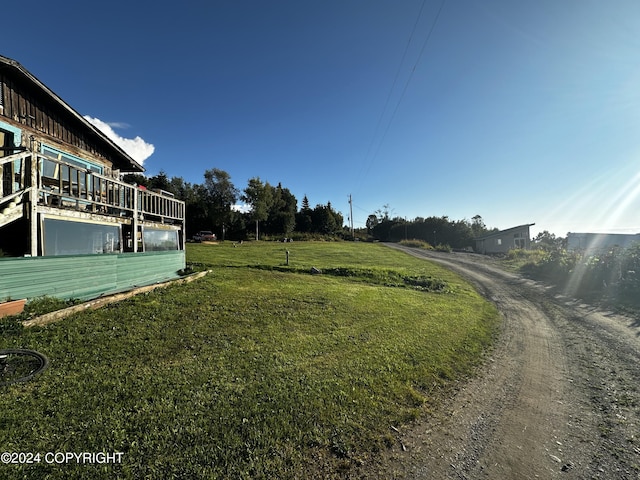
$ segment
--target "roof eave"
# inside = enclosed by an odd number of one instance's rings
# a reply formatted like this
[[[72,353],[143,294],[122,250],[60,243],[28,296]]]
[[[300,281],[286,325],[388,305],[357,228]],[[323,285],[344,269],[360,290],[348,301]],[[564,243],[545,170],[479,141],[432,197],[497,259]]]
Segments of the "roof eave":
[[[474,238],[474,240],[478,241],[479,240],[483,240],[494,236],[503,234],[507,232],[524,228],[528,228],[536,224],[534,223],[530,223],[532,224],[525,224],[496,232],[492,232],[487,234],[483,236]]]
[[[89,122],[36,77],[27,70],[18,62],[12,59],[0,55],[0,62],[5,64],[17,70],[29,80],[48,95],[62,107],[89,129],[118,154],[124,162],[130,165],[131,168],[124,171],[131,172],[141,173],[145,171],[144,167],[136,161],[114,142],[109,138],[100,130]]]

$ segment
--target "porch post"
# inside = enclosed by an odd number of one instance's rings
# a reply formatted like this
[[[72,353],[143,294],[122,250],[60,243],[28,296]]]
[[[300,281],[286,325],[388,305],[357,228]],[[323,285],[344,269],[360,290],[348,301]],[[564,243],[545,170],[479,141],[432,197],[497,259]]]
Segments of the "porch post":
[[[181,248],[184,252],[186,249],[186,203],[185,203],[181,205],[177,205],[178,209],[178,211],[181,211],[182,223],[182,243]]]
[[[133,207],[132,230],[133,252],[137,252],[138,250],[137,234],[138,230],[138,198],[140,190],[137,186],[134,187],[133,203]]]
[[[29,207],[30,251],[30,255],[35,258],[38,254],[38,209],[37,205],[38,199],[39,182],[38,175],[38,158],[32,140],[31,151],[30,186],[31,188],[29,192]]]

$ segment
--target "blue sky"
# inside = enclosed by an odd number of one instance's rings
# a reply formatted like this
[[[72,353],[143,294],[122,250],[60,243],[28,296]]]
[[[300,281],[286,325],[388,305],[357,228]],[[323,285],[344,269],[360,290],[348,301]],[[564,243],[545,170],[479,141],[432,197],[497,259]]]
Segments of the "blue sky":
[[[534,222],[533,234],[545,229],[562,236],[572,230],[640,233],[640,1],[514,0],[379,0],[225,0],[169,2],[156,1],[54,2],[34,0],[20,22],[4,22],[1,54],[18,61],[81,114],[101,121],[129,144],[125,147],[153,175],[161,170],[192,183],[202,183],[205,169],[225,169],[240,190],[252,176],[290,189],[300,202],[306,193],[312,206],[330,201],[346,218],[349,214],[348,195],[353,195],[354,226],[363,227],[368,215],[388,204],[392,215],[410,218],[445,215],[454,220],[481,215],[488,227],[506,228]]]

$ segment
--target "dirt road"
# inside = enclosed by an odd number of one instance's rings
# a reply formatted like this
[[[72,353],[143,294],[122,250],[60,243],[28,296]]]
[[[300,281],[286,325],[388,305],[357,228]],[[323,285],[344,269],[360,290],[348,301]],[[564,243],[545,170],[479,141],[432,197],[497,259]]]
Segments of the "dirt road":
[[[397,445],[370,474],[379,478],[450,479],[640,479],[640,319],[619,316],[556,294],[546,286],[503,271],[489,258],[471,254],[443,254],[391,245],[419,257],[427,257],[458,272],[474,283],[482,294],[495,303],[503,316],[502,332],[494,352],[479,376],[463,386],[441,413],[410,430],[399,430]]]

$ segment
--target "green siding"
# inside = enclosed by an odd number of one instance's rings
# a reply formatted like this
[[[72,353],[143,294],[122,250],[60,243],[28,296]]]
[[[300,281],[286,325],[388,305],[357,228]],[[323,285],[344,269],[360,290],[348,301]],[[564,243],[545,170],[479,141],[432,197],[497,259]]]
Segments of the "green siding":
[[[164,251],[162,252],[130,253],[107,255],[89,255],[42,257],[8,258],[0,259],[0,300],[38,297],[44,295],[61,298],[75,298],[86,300],[107,294],[177,278],[177,272],[185,267],[185,251]]]
[[[125,290],[131,288],[131,286],[141,286],[164,281],[168,279],[177,277],[177,272],[185,268],[185,251],[165,251],[161,252],[147,252],[143,254],[127,253],[117,255],[118,259],[116,274],[116,290]]]

